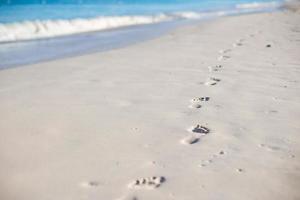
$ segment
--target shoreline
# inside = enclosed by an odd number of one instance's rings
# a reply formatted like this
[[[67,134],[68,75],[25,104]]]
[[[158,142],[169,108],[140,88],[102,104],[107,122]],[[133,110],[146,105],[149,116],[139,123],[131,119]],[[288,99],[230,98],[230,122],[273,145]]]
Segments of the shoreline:
[[[181,27],[159,37],[119,49],[34,64],[0,71],[0,111],[2,118],[0,122],[0,170],[0,196],[7,200],[20,199],[29,200],[64,199],[81,200],[92,199],[133,200],[193,200],[197,199],[250,200],[266,200],[299,199],[300,171],[300,143],[299,138],[300,90],[300,44],[300,13],[287,10],[277,12],[225,17],[205,23]]]
[[[68,58],[113,50],[114,49],[122,48],[142,42],[154,39],[177,29],[192,25],[197,25],[221,18],[226,17],[248,15],[259,13],[263,13],[280,12],[280,8],[275,9],[267,9],[263,11],[254,11],[247,13],[242,13],[230,14],[223,16],[217,16],[205,19],[185,19],[142,25],[136,25],[100,31],[89,32],[50,38],[44,38],[32,40],[27,40],[16,42],[0,43],[0,58],[2,61],[0,64],[0,70],[44,62],[61,59]],[[39,52],[38,56],[33,52]],[[125,38],[124,35],[128,35]]]
[[[121,15],[115,14],[90,17],[74,18],[65,18],[61,15],[62,18],[46,19],[36,16],[36,19],[31,19],[27,20],[26,15],[22,17],[23,21],[19,21],[14,17],[12,23],[0,23],[0,42],[27,41],[25,40],[44,38],[52,38],[58,36],[72,35],[80,33],[86,33],[95,31],[108,30],[120,27],[126,27],[134,25],[140,25],[153,24],[178,20],[191,19],[202,19],[235,14],[273,10],[279,8],[283,3],[280,1],[253,2],[240,4],[230,4],[221,6],[217,9],[214,9],[208,6],[206,9],[199,5],[198,9],[195,9],[196,4],[188,10],[187,6],[184,10],[168,10],[163,9],[143,14],[133,14],[135,13]],[[10,13],[8,8],[7,20],[9,21]],[[36,14],[40,12],[34,9],[31,11]],[[44,5],[40,5],[39,10],[43,10]],[[15,14],[18,14],[17,9]]]
[[[0,70],[24,66],[34,64],[74,57],[109,51],[115,49],[120,49],[138,43],[156,38],[162,35],[178,26],[180,26],[181,22],[174,21],[175,22],[164,22],[156,24],[140,25],[118,28],[110,30],[98,31],[86,33],[76,34],[68,36],[63,36],[54,38],[23,41],[12,43],[4,43],[0,46],[3,50],[2,58],[0,57],[1,60],[5,60],[5,62],[0,63]],[[20,60],[15,61],[11,58],[16,54]],[[37,51],[40,52],[39,57],[34,57],[36,56],[33,52]],[[4,52],[9,48],[13,48],[12,52]],[[27,54],[32,55],[27,62]],[[25,45],[24,49],[18,47]],[[151,31],[151,29],[156,29],[156,32]],[[57,51],[57,45],[60,50]],[[190,22],[182,22],[186,24]],[[7,55],[3,54],[7,53]]]

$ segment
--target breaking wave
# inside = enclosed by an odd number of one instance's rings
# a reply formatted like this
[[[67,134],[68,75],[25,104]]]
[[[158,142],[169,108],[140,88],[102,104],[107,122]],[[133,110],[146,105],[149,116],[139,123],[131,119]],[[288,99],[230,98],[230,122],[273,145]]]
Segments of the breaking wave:
[[[0,42],[12,42],[16,41],[37,39],[54,37],[87,32],[98,31],[129,26],[150,24],[175,20],[180,19],[200,19],[234,14],[238,14],[269,9],[276,9],[281,5],[277,2],[270,2],[268,3],[260,3],[240,4],[236,5],[234,9],[222,11],[208,12],[178,12],[165,14],[132,16],[101,16],[93,18],[89,18],[62,20],[40,20],[9,23],[0,23]]]

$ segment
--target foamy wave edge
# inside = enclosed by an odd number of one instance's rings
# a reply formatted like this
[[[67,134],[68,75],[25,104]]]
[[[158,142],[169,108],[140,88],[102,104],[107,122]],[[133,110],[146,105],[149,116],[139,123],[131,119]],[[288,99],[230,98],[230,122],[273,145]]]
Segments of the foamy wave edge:
[[[280,6],[281,4],[281,3],[273,1],[274,2],[256,2],[250,3],[240,4],[236,5],[236,8],[239,9],[254,9],[271,8],[275,8]]]
[[[236,5],[236,9],[224,11],[220,11],[204,13],[190,12],[180,12],[169,14],[162,14],[150,16],[121,16],[99,17],[88,19],[55,20],[46,20],[42,21],[38,20],[34,21],[27,21],[14,23],[2,24],[0,22],[0,43],[47,38],[55,37],[88,32],[105,30],[129,26],[138,25],[154,24],[155,23],[170,21],[178,19],[197,19],[234,14],[245,13],[268,8],[275,8],[281,6],[276,2],[272,2],[268,3],[256,3]]]

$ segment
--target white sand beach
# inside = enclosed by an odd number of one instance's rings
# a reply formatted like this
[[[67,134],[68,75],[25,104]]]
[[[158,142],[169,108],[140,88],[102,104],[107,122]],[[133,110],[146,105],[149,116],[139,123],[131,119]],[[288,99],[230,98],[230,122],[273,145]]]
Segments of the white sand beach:
[[[0,199],[7,200],[219,200],[300,200],[300,16],[300,12],[295,9],[277,12],[225,17],[180,28],[158,38],[119,49],[14,68],[0,70]]]

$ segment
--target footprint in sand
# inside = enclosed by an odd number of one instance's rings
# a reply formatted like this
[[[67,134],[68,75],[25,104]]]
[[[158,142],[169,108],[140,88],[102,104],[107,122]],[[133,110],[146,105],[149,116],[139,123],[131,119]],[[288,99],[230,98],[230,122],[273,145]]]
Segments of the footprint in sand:
[[[230,56],[226,55],[222,55],[218,57],[217,60],[222,61],[222,60],[226,60],[230,58]]]
[[[209,132],[210,134],[210,130],[206,127],[198,124],[198,125],[195,126],[190,128],[191,129],[188,129],[190,132],[199,134],[204,135],[208,134]]]
[[[198,109],[202,107],[202,105],[198,103],[192,103],[189,107],[191,108]]]
[[[87,182],[82,182],[80,185],[81,187],[86,188],[95,188],[101,185],[100,184],[98,181],[85,181]]]
[[[210,160],[206,160],[202,161],[200,165],[201,167],[205,167],[214,162],[212,161],[214,160],[208,159]]]
[[[217,65],[215,66],[210,66],[208,67],[209,71],[210,72],[214,72],[219,71],[222,67],[222,65]]]
[[[210,99],[210,97],[196,97],[198,98],[193,98],[191,101],[192,103],[197,102],[203,102],[211,100]]]
[[[243,170],[245,169],[239,168],[235,170],[238,171],[236,172],[242,173],[246,170]]]
[[[205,167],[214,162],[216,158],[217,159],[220,155],[221,156],[225,155],[225,151],[222,150],[220,151],[216,154],[213,155],[211,159],[205,160],[202,161],[200,165],[201,167]]]
[[[268,110],[264,112],[266,113],[264,114],[275,114],[279,112],[276,110]]]
[[[138,189],[154,189],[160,187],[162,183],[164,183],[166,181],[165,177],[161,176],[152,176],[154,177],[141,178],[137,179],[131,183],[129,184],[129,188]]]
[[[186,137],[181,140],[182,145],[183,144],[187,144],[186,145],[197,143],[200,139],[199,136],[194,135],[190,135]]]
[[[267,48],[271,48],[273,46],[271,44],[267,44],[266,47]]]
[[[203,106],[199,103],[202,102],[209,101],[210,97],[196,97],[198,98],[193,98],[191,101],[191,105],[188,107],[192,108],[196,108],[197,109],[202,107]]]
[[[297,157],[293,154],[289,155],[290,158],[294,158]]]
[[[234,44],[233,42],[233,47],[243,46],[243,41],[244,43],[245,39],[241,39],[237,40]]]
[[[276,151],[281,150],[281,148],[276,146],[268,145],[264,144],[260,144],[260,147],[265,148],[270,151]]]
[[[299,33],[300,31],[300,29],[296,27],[292,27],[294,28],[290,28],[291,32],[294,32]]]
[[[139,199],[135,196],[123,196],[125,197],[121,197],[115,200],[137,200]]]
[[[235,47],[242,46],[244,44],[240,42],[235,42],[237,43],[233,43],[232,46]]]
[[[194,144],[198,142],[201,138],[202,137],[210,132],[210,130],[209,129],[205,127],[200,125],[197,125],[193,127],[187,130],[192,134],[182,139],[181,142],[183,144],[189,145],[190,144]]]
[[[288,100],[283,98],[277,97],[272,97],[272,100],[275,101],[283,101]]]
[[[232,51],[232,49],[223,49],[218,52],[221,54],[225,54]]]
[[[217,78],[211,77],[205,82],[205,85],[211,86],[215,85],[222,80]]]

